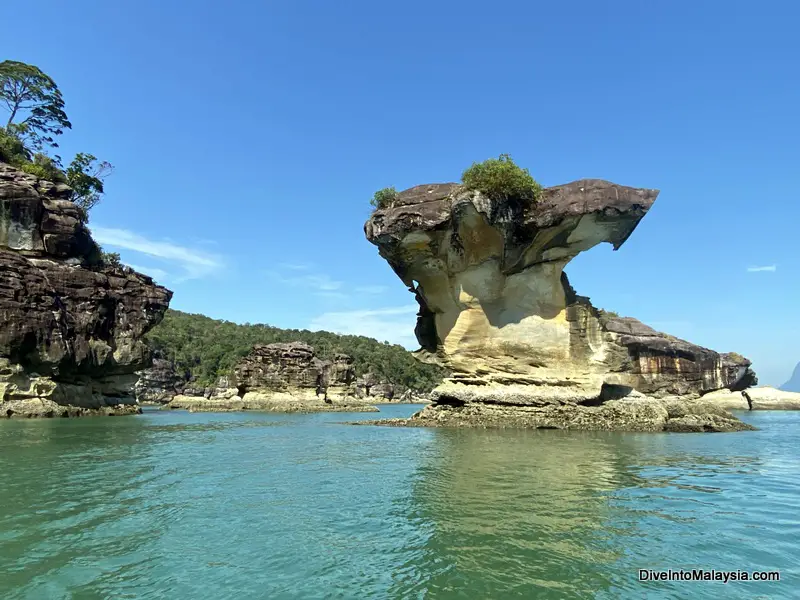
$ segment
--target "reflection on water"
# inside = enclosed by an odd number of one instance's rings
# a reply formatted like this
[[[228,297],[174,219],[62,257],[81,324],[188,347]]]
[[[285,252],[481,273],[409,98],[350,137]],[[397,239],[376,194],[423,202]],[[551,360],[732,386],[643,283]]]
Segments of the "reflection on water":
[[[747,415],[762,431],[714,435],[625,434],[543,431],[426,430],[347,426],[342,421],[373,416],[234,414],[148,412],[136,418],[0,422],[0,507],[0,598],[520,598],[719,597],[791,597],[800,580],[795,561],[800,545],[797,515],[800,504],[800,416],[794,413]],[[781,583],[638,583],[637,569],[781,569]],[[389,416],[413,411],[414,407],[386,406]]]

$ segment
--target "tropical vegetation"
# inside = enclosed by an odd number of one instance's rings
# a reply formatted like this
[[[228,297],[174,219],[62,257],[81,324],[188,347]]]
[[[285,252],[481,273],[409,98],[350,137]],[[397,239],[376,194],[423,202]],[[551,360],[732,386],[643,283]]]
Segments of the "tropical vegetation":
[[[0,108],[4,107],[8,113],[4,125],[0,127],[0,160],[38,177],[58,183],[67,183],[72,189],[71,200],[81,208],[84,219],[88,220],[88,211],[99,202],[104,192],[104,181],[114,168],[110,163],[98,160],[93,154],[78,152],[66,168],[62,167],[62,158],[54,151],[59,147],[58,138],[67,129],[71,129],[72,125],[67,116],[63,96],[54,80],[36,66],[16,61],[7,60],[0,63]]]
[[[322,331],[284,329],[262,324],[238,324],[197,314],[191,314],[169,309],[162,322],[147,334],[146,338],[151,348],[160,352],[175,364],[177,371],[201,385],[210,385],[221,376],[229,374],[238,360],[249,353],[254,344],[297,341],[306,342],[315,348],[317,356],[324,359],[330,358],[338,351],[352,356],[357,376],[371,372],[383,380],[421,391],[428,391],[438,384],[445,372],[439,367],[419,362],[404,347],[362,336],[343,335]]]

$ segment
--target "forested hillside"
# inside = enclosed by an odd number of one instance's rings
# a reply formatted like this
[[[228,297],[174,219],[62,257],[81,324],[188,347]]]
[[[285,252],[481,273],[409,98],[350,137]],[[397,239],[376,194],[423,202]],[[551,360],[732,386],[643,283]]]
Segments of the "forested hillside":
[[[219,376],[228,374],[238,359],[248,354],[254,344],[296,341],[303,341],[313,346],[320,358],[328,358],[338,351],[354,357],[356,374],[361,375],[371,371],[387,381],[422,391],[428,391],[438,383],[444,374],[443,369],[418,362],[403,346],[379,342],[374,339],[361,336],[341,335],[323,331],[313,332],[306,330],[283,329],[261,324],[240,325],[227,321],[215,320],[200,314],[190,314],[170,309],[162,322],[146,335],[148,342],[153,349],[162,351],[166,358],[174,361],[178,369],[194,376],[201,385],[212,384]]]

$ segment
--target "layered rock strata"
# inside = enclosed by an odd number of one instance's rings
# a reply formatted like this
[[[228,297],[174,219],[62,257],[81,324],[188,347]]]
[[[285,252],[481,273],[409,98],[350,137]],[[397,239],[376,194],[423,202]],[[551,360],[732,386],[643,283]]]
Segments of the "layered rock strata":
[[[426,394],[418,393],[402,385],[389,382],[382,379],[377,375],[371,372],[368,372],[357,378],[355,382],[355,396],[360,399],[367,399],[372,402],[377,404],[384,403],[423,403],[428,401]]]
[[[137,373],[139,378],[134,387],[134,391],[137,402],[141,404],[165,404],[169,402],[177,395],[184,393],[187,383],[187,374],[179,373],[174,363],[168,359],[161,353],[157,351],[154,355],[150,367]]]
[[[679,413],[670,397],[695,398],[717,389],[743,390],[757,381],[749,360],[735,354],[722,354],[656,331],[636,320],[596,310],[587,298],[578,295],[569,283],[563,268],[579,253],[606,241],[619,250],[655,201],[657,190],[631,188],[600,180],[584,180],[545,189],[537,203],[513,200],[497,201],[455,184],[421,185],[400,193],[392,206],[375,211],[365,225],[365,234],[417,299],[420,307],[415,332],[421,347],[417,357],[446,366],[454,374],[433,392],[433,404],[413,418],[439,425],[438,413],[444,421],[565,428],[666,430]],[[709,413],[708,430],[741,428],[736,419],[715,426],[717,412]],[[706,403],[692,405],[692,414],[701,420]],[[656,412],[642,423],[638,416],[643,409]]]
[[[105,267],[99,263],[100,252],[84,223],[80,209],[68,200],[71,192],[67,186],[44,181],[0,162],[0,346],[0,416],[75,416],[83,414],[125,414],[138,411],[133,392],[137,377],[136,372],[148,364],[151,352],[143,340],[144,334],[162,319],[172,293],[149,278],[126,267]]]
[[[178,395],[169,403],[168,408],[182,408],[195,411],[246,410],[259,410],[281,412],[353,411],[376,411],[374,407],[359,400],[354,393],[354,371],[352,358],[344,354],[336,354],[332,360],[323,360],[317,357],[313,347],[301,342],[255,345],[253,350],[236,365],[231,376],[222,378],[210,394],[201,396]]]

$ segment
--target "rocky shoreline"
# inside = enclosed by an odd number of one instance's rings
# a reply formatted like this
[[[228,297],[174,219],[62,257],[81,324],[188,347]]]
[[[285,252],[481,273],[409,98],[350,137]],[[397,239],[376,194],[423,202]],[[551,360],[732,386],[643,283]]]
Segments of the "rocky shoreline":
[[[729,410],[800,410],[800,393],[786,391],[767,386],[749,388],[740,392],[734,392],[727,390],[721,390],[709,393],[703,397],[704,400]]]
[[[272,397],[259,398],[247,397],[241,398],[237,396],[232,398],[209,398],[179,395],[175,397],[171,402],[163,406],[163,410],[182,409],[192,412],[227,412],[250,411],[291,413],[334,412],[378,412],[377,408],[371,404],[338,402],[326,403],[315,400],[300,400],[295,397],[289,397],[282,400]]]
[[[474,405],[459,407],[443,405],[431,405],[407,419],[385,419],[357,422],[353,424],[366,425],[423,427],[556,429],[569,430],[647,432],[726,432],[755,430],[756,428],[741,421],[723,408],[700,402],[648,400],[611,400],[601,407],[594,407],[561,405],[543,408],[537,407],[508,407],[485,405]]]
[[[375,404],[409,402],[419,399],[407,391],[396,400],[375,392],[386,389],[386,384],[369,379],[365,390],[356,379],[352,358],[339,352],[330,360],[319,360],[313,347],[301,342],[255,345],[251,352],[235,365],[231,375],[220,378],[215,387],[207,388],[185,387],[182,394],[176,394],[164,405],[164,409],[183,409],[196,412],[266,411],[271,412],[378,412]],[[168,373],[164,376],[162,364],[160,381],[173,381]],[[394,389],[390,387],[388,395],[393,395]],[[155,397],[164,397],[159,390]]]

